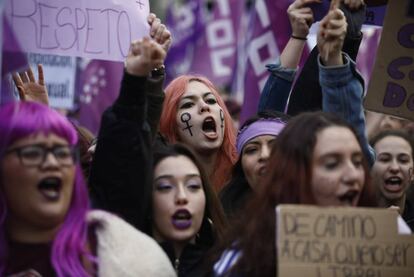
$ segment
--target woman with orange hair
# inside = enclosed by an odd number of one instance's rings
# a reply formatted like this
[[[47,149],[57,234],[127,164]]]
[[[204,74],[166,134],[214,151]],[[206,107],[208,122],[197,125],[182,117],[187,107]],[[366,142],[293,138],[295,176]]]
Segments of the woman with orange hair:
[[[236,160],[237,156],[235,144],[235,134],[232,123],[231,117],[223,101],[214,85],[207,78],[200,76],[184,75],[175,79],[166,87],[164,104],[160,122],[160,131],[167,139],[170,143],[181,142],[185,144],[189,147],[196,153],[197,157],[203,164],[216,191],[222,188],[229,178],[231,174],[232,167]]]

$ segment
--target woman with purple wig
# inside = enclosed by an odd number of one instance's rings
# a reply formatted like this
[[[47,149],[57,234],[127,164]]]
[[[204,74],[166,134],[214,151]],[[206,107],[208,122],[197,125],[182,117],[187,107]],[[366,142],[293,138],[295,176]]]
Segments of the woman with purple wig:
[[[102,211],[90,211],[87,192],[79,164],[77,150],[78,137],[74,128],[63,116],[41,104],[30,102],[8,103],[0,108],[0,276],[175,276],[174,271],[168,259],[156,242],[115,216]]]

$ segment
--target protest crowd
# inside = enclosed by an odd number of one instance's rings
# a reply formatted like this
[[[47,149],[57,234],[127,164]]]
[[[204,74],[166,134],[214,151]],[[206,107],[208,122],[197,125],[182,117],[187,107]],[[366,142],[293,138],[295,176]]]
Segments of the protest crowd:
[[[238,0],[247,9],[274,7],[283,2],[288,3],[276,13],[269,11],[261,22],[264,27],[277,15],[286,20],[288,36],[285,41],[275,43],[268,52],[276,54],[266,65],[251,63],[251,55],[240,50],[236,56],[249,58],[234,63],[245,63],[245,72],[259,70],[261,78],[250,79],[248,73],[235,82],[237,70],[219,62],[215,66],[232,76],[225,87],[220,80],[205,76],[202,63],[189,69],[188,45],[202,29],[197,25],[191,34],[179,33],[179,27],[170,25],[148,10],[142,23],[145,33],[129,42],[124,57],[111,69],[91,75],[85,70],[79,77],[83,83],[73,88],[81,98],[78,111],[91,119],[92,109],[81,110],[97,96],[93,89],[106,85],[100,78],[106,73],[117,84],[112,87],[115,96],[100,114],[99,129],[89,128],[88,124],[52,104],[52,98],[65,96],[70,83],[48,84],[44,62],[67,67],[78,63],[70,58],[43,58],[34,54],[28,55],[35,65],[29,66],[26,59],[18,66],[5,69],[11,57],[16,62],[21,54],[3,50],[2,85],[0,113],[0,276],[143,276],[218,277],[301,276],[282,269],[290,261],[316,266],[319,275],[305,268],[310,276],[414,276],[414,208],[414,126],[410,118],[410,94],[413,90],[413,53],[414,0],[371,1],[367,0]],[[411,55],[393,60],[387,72],[396,80],[409,79],[405,88],[396,81],[387,85],[394,90],[389,94],[372,96],[374,77],[380,83],[377,71],[362,76],[357,65],[368,7],[392,8],[391,2],[404,10],[404,16],[392,20],[408,20],[410,28],[401,27],[397,37]],[[128,13],[104,8],[80,10],[71,6],[55,8],[37,0],[36,12],[55,9],[58,28],[52,41],[58,42],[60,50],[73,47],[105,60],[105,54],[95,48],[102,42],[114,51],[126,44],[123,38],[108,31],[106,39],[94,42],[94,13],[105,14],[108,24],[118,29],[134,21]],[[47,54],[47,23],[39,28],[40,40],[32,43]],[[11,4],[12,16],[9,33],[23,16],[23,12]],[[362,53],[378,60],[387,57],[387,47]],[[225,1],[189,1],[191,8],[198,9],[194,2],[199,2],[211,10]],[[206,54],[196,49],[215,42],[199,40],[205,43],[191,44],[195,60]],[[377,109],[366,101],[371,96],[388,109]],[[237,97],[240,82],[244,83],[244,101]],[[256,96],[247,84],[259,83]],[[380,221],[371,216],[371,211],[384,215]],[[183,58],[178,63],[171,60],[178,52]],[[85,30],[89,35],[83,43],[79,37]],[[78,21],[72,25],[64,22],[73,16]],[[298,240],[289,240],[281,235],[299,236]],[[402,94],[408,103],[397,104]],[[377,238],[381,232],[389,245]],[[401,112],[400,106],[408,106],[408,112]],[[7,34],[3,25],[3,46]],[[133,37],[135,28],[127,30]],[[66,39],[74,39],[70,47]],[[311,36],[316,44],[310,47]],[[349,209],[351,216],[342,216]],[[314,240],[306,239],[311,232]]]

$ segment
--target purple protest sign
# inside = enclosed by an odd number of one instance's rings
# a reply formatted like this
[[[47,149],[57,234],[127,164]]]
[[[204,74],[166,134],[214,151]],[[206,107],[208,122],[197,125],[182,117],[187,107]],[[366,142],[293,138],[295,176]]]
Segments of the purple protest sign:
[[[149,0],[102,0],[98,1],[88,0],[6,0],[4,12],[18,41],[25,52],[85,57],[96,59],[123,61],[128,53],[130,41],[148,35],[149,29],[146,19],[149,13]]]
[[[92,60],[85,67],[80,69],[79,74],[78,90],[80,103],[80,111],[79,122],[95,134],[98,132],[103,111],[113,103],[118,95],[123,72],[123,63],[117,62],[97,60]]]

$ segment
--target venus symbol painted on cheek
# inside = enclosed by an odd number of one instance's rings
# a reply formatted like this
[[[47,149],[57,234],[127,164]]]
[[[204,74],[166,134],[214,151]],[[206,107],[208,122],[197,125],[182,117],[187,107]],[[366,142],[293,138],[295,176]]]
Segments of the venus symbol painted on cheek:
[[[224,127],[224,113],[222,109],[220,109],[220,113],[221,125],[222,130]]]
[[[188,130],[188,132],[189,132],[192,137],[193,135],[191,128],[194,126],[189,124],[191,123],[189,123],[191,119],[191,114],[186,112],[181,115],[181,121],[187,126],[181,130]]]

